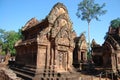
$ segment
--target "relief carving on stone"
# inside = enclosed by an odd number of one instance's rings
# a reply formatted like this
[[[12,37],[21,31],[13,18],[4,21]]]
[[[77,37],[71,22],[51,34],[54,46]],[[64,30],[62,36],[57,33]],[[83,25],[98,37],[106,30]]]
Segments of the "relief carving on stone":
[[[58,50],[63,51],[67,51],[68,49],[69,48],[63,45],[59,45],[57,48]]]
[[[50,12],[52,13],[50,13],[48,18],[49,22],[53,24],[57,17],[61,14],[63,13],[59,11],[61,10],[60,9],[56,7]],[[66,11],[62,12],[65,13],[65,12]]]
[[[110,43],[114,49],[116,49],[120,47],[118,43],[113,37],[109,35],[106,40],[106,41]]]
[[[64,27],[68,27],[68,16],[67,14],[63,14],[59,16],[56,20],[51,31],[53,39],[54,38],[55,38],[60,30]],[[66,24],[67,26],[65,26]]]
[[[85,37],[84,33],[83,35],[82,33],[78,41],[78,48],[81,50],[86,50],[87,48],[87,43]]]
[[[68,56],[67,52],[61,51],[59,51],[58,54],[58,59],[59,69],[61,70],[62,69],[67,70],[68,66]]]
[[[59,3],[55,5],[51,11],[48,17],[48,21],[53,24],[57,17],[64,13],[68,13],[67,10],[63,5],[64,4],[59,4]]]
[[[85,41],[83,41],[80,47],[81,50],[86,50],[87,49],[87,45]]]

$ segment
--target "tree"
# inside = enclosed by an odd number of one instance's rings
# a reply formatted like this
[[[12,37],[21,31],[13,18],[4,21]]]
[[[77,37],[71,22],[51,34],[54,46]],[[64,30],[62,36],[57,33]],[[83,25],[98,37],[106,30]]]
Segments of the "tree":
[[[116,18],[116,19],[111,20],[110,24],[110,28],[111,27],[115,29],[119,27],[120,27],[120,18]],[[109,34],[107,31],[106,34],[104,37],[105,40],[108,36]]]
[[[110,22],[110,26],[114,28],[116,28],[120,27],[120,18],[116,18],[118,19],[115,19]]]
[[[88,46],[89,44],[88,49],[90,52],[90,22],[94,19],[96,19],[98,21],[99,20],[98,16],[104,15],[106,12],[106,10],[102,10],[102,9],[105,5],[105,3],[100,6],[99,4],[94,3],[94,0],[84,0],[78,4],[77,14],[76,12],[76,14],[78,18],[81,18],[81,20],[86,20],[88,24]]]
[[[21,37],[20,33],[19,32],[11,31],[7,31],[0,29],[0,46],[2,46],[2,53],[6,54],[9,53],[13,55],[15,55],[15,50],[14,46],[15,42],[19,40]]]

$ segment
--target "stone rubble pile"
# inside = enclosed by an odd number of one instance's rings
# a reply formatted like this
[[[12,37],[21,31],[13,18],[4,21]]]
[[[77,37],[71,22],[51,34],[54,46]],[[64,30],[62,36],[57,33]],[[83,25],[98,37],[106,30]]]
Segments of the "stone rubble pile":
[[[17,77],[15,73],[11,70],[7,68],[0,68],[0,80],[23,80],[21,78]]]

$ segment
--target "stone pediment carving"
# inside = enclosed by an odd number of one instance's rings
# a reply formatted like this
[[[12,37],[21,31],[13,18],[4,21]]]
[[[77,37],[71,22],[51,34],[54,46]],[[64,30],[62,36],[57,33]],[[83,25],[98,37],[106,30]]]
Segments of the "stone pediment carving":
[[[65,6],[61,3],[57,3],[53,8],[50,13],[49,12],[48,19],[49,23],[52,23],[53,24],[57,17],[64,13],[67,13],[68,15],[68,12]]]
[[[106,53],[114,53],[114,50],[112,45],[107,41],[105,41],[103,45],[102,45],[104,50],[103,53],[104,56],[105,54]]]
[[[74,34],[69,28],[66,24],[64,27],[62,27],[56,36],[55,41],[56,44],[68,46],[75,47],[74,38],[72,35]]]
[[[65,45],[70,46],[70,42],[72,45],[73,41],[73,38],[71,34],[73,34],[72,25],[72,24],[69,18],[68,14],[64,13],[65,14],[62,14],[58,17],[54,23],[53,28],[51,30],[51,34],[52,32],[51,37],[54,38],[55,38],[55,42],[57,42],[57,44],[61,44]]]
[[[29,20],[22,29],[23,31],[28,29],[39,23],[39,21],[35,18],[33,18]]]
[[[85,40],[85,35],[82,33],[80,36],[80,40],[82,41]]]
[[[82,42],[85,41],[85,35],[83,34],[81,34],[79,38],[78,36],[78,45],[81,46]]]
[[[54,23],[53,27],[51,31],[52,33],[52,37],[54,38],[59,34],[57,33],[64,28],[62,27],[66,27],[68,29],[66,30],[71,30],[72,28],[71,27],[72,25],[69,18],[68,14],[63,14],[59,16]]]
[[[109,42],[115,50],[119,48],[120,47],[119,44],[112,36],[108,35],[107,39],[106,37],[106,42]]]
[[[82,50],[87,50],[87,46],[86,41],[82,41],[80,48]]]
[[[82,50],[87,50],[87,44],[86,39],[84,34],[81,34],[79,38],[78,36],[77,43],[77,44],[80,50],[81,48],[81,50],[84,49]]]

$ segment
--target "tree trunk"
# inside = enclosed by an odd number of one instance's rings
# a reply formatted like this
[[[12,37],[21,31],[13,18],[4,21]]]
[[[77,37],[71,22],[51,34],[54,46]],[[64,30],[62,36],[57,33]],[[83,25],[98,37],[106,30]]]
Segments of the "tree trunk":
[[[88,22],[88,52],[90,52],[90,22]]]

